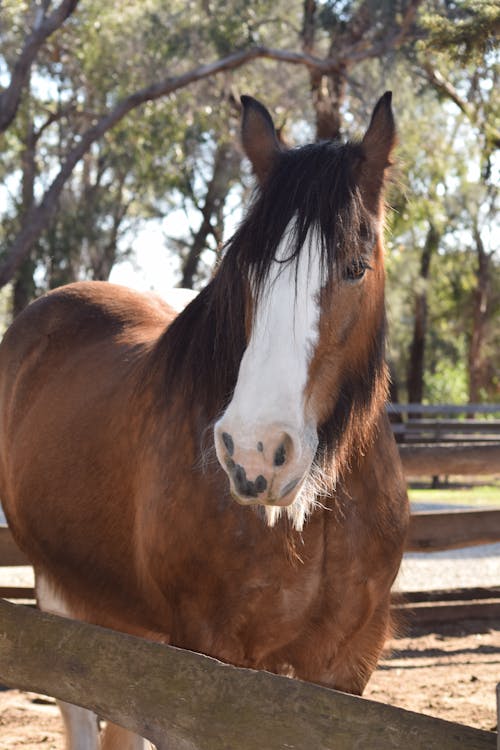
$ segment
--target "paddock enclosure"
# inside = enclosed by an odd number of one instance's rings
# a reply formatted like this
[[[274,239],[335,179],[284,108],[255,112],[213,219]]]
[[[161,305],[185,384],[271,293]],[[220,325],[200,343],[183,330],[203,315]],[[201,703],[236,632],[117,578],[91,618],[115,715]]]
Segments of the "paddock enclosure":
[[[260,186],[211,283],[178,315],[165,303],[106,283],[78,283],[52,292],[32,304],[16,320],[0,346],[0,493],[15,541],[34,565],[39,611],[1,602],[0,679],[6,684],[43,692],[60,699],[70,744],[79,740],[83,720],[88,747],[97,748],[97,724],[91,715],[64,704],[73,704],[108,720],[102,745],[125,729],[155,743],[159,750],[331,748],[471,748],[493,747],[494,734],[359,699],[392,630],[391,590],[408,536],[409,510],[404,474],[385,405],[389,382],[384,350],[383,187],[396,139],[389,91],[378,102],[360,143],[323,143],[287,150],[279,143],[269,112],[257,101],[243,96],[242,142]]]

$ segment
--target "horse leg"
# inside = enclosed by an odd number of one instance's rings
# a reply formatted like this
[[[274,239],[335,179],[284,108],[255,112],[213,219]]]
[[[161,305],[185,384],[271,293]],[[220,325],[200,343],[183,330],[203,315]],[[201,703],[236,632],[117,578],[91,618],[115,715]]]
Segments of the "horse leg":
[[[66,732],[66,750],[99,750],[99,728],[96,714],[89,710],[61,701],[57,701],[61,712]],[[36,590],[38,605],[41,610],[57,615],[71,618],[72,615],[64,600],[41,574],[36,574]]]
[[[381,653],[387,640],[390,636],[392,630],[388,604],[380,606],[368,623],[362,628],[346,643],[342,653],[336,661],[333,674],[335,679],[328,685],[338,690],[358,695],[362,695],[368,681],[376,666]]]
[[[99,734],[97,716],[89,710],[61,701],[57,701],[63,720],[66,732],[66,750],[98,750],[99,746]]]
[[[153,746],[149,742],[138,735],[127,730],[117,725],[108,722],[102,736],[102,750],[152,750]]]

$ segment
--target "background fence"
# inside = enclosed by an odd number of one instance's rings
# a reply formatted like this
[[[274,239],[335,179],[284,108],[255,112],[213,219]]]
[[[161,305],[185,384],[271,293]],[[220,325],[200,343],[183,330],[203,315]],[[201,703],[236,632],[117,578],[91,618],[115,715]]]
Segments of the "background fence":
[[[406,476],[484,475],[500,473],[500,404],[436,405],[407,404],[388,404],[388,412],[399,448]]]

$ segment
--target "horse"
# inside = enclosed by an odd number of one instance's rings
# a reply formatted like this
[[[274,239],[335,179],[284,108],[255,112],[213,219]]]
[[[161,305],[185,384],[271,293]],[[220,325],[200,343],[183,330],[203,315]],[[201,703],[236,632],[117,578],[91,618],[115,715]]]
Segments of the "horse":
[[[34,565],[38,606],[43,610],[206,654],[231,664],[291,676],[361,695],[391,630],[390,591],[400,564],[408,521],[408,501],[399,456],[385,411],[388,378],[384,352],[386,334],[383,255],[384,189],[397,136],[389,91],[377,102],[363,139],[344,143],[327,141],[288,149],[278,139],[269,110],[252,97],[242,97],[241,143],[257,179],[246,215],[227,244],[219,268],[205,288],[179,313],[165,301],[105,282],[78,282],[52,291],[33,302],[15,320],[0,345],[0,493],[12,534]],[[100,735],[96,718],[89,710],[62,703],[69,748],[144,748],[144,740],[111,724]]]

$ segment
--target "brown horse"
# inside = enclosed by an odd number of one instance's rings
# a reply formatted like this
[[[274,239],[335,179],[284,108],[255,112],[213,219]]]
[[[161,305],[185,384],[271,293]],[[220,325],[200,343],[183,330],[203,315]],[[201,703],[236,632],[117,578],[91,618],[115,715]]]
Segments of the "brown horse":
[[[396,136],[389,92],[379,100],[364,138],[358,143],[320,143],[286,151],[278,142],[269,112],[255,100],[243,96],[242,141],[260,184],[246,217],[228,245],[214,280],[179,314],[158,299],[106,283],[78,283],[59,289],[34,302],[15,321],[0,346],[0,493],[13,534],[35,567],[40,608],[211,655],[233,664],[283,673],[360,694],[374,668],[388,633],[390,589],[400,563],[408,518],[407,498],[398,454],[384,410],[387,382],[384,354],[383,184]],[[62,705],[72,750],[99,746],[96,717],[81,708]],[[141,748],[143,740],[109,725],[102,747]]]

